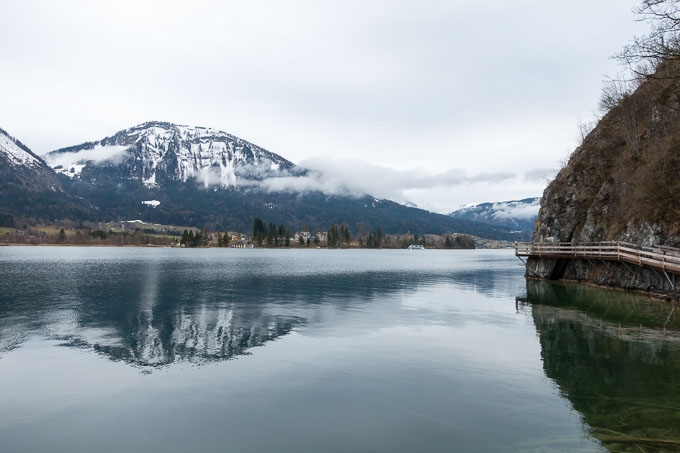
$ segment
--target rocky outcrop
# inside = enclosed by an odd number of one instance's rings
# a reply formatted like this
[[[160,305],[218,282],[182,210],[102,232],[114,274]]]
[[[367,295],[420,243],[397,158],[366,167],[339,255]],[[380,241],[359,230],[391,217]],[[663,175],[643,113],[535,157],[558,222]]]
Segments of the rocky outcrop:
[[[655,245],[680,246],[680,127],[680,64],[672,62],[662,65],[657,73],[640,84],[632,94],[620,96],[615,104],[571,156],[568,163],[557,175],[544,192],[532,239],[536,242],[572,242],[625,241],[648,246]],[[598,284],[638,290],[671,289],[671,285],[666,277],[655,270],[617,263],[607,263],[582,260],[562,260],[530,258],[527,264],[526,276],[541,278],[583,280]]]

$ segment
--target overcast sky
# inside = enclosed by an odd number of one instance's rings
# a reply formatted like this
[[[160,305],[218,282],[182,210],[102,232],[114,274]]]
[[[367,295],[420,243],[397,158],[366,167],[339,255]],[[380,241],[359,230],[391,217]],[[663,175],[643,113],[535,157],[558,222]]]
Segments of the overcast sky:
[[[593,119],[603,78],[619,70],[610,57],[644,28],[633,20],[631,10],[639,1],[625,0],[517,1],[286,1],[60,1],[0,0],[0,125],[38,153],[101,138],[141,122],[156,120],[213,127],[237,135],[299,164],[310,166],[397,201],[408,200],[442,213],[471,202],[497,201],[541,195],[546,183],[544,175],[576,147],[577,121]]]

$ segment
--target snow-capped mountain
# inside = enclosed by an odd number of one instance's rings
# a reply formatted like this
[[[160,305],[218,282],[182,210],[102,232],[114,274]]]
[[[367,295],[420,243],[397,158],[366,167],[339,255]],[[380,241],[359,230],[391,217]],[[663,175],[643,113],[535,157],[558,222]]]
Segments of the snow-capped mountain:
[[[534,225],[540,206],[540,197],[535,197],[526,199],[491,203],[472,204],[450,213],[451,217],[470,220],[473,220],[507,228],[525,233],[530,233],[534,230]]]
[[[32,192],[41,192],[45,191],[62,192],[63,189],[56,176],[41,158],[35,154],[26,146],[0,128],[0,177],[4,183],[0,189],[7,190],[11,187]]]
[[[265,184],[284,176],[295,188],[295,178],[309,176],[310,172],[275,154],[230,134],[208,128],[183,126],[169,123],[150,122],[124,130],[104,139],[54,151],[46,156],[47,163],[2,131],[0,141],[0,223],[66,220],[100,222],[115,220],[138,219],[153,223],[207,227],[213,231],[236,230],[246,232],[250,230],[256,217],[297,230],[304,227],[326,229],[332,224],[346,223],[353,232],[380,228],[385,232],[400,234],[409,232],[441,234],[455,232],[496,239],[514,240],[520,237],[506,228],[463,219],[458,219],[370,196],[331,195],[318,190],[272,189]]]
[[[147,188],[159,187],[170,181],[186,181],[193,179],[207,186],[236,187],[249,181],[269,177],[294,175],[305,172],[286,159],[230,134],[210,128],[180,125],[164,122],[148,122],[122,131],[98,141],[56,150],[46,155],[46,160],[55,171],[71,178],[89,180],[105,177],[116,177],[141,181]]]

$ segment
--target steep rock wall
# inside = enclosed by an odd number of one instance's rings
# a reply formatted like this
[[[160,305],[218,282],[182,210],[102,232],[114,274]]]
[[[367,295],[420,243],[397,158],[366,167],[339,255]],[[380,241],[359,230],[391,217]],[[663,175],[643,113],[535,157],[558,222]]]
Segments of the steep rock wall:
[[[568,163],[545,189],[532,240],[543,242],[569,242],[624,241],[645,245],[680,246],[680,63],[665,63],[655,75],[644,81],[631,95],[625,96],[609,111],[571,156]],[[580,280],[623,288],[645,290],[670,288],[670,284],[662,274],[652,269],[636,269],[619,263],[529,258],[526,273],[527,277]]]

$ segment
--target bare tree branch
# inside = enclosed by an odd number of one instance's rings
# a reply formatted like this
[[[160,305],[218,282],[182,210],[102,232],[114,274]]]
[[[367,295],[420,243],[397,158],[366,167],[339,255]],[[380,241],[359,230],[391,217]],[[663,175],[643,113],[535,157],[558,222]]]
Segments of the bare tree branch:
[[[676,60],[680,60],[680,0],[643,0],[640,6],[634,10],[638,21],[650,23],[651,31],[646,35],[634,37],[633,41],[614,57],[638,76],[651,76],[662,62]]]

